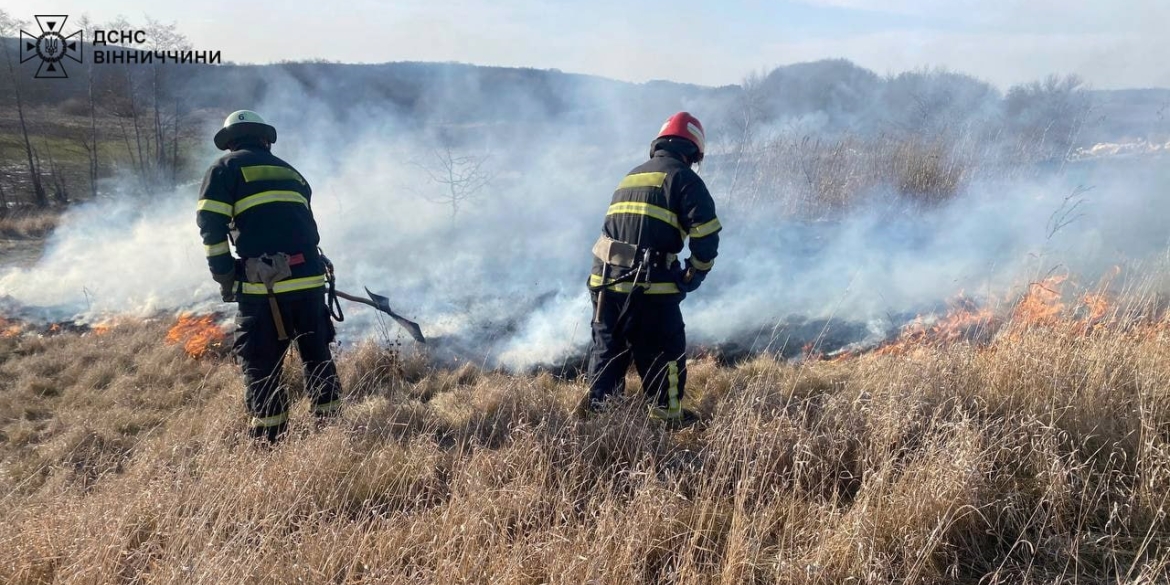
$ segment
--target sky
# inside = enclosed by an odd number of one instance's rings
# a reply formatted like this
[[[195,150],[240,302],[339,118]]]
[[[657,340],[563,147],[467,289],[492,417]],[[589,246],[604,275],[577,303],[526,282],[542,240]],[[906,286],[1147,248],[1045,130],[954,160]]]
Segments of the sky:
[[[1170,0],[674,0],[670,1],[416,0],[328,2],[305,0],[260,3],[239,0],[159,1],[106,0],[4,0],[10,14],[31,21],[34,14],[88,15],[93,22],[108,22],[120,16],[139,24],[147,17],[176,24],[197,49],[220,50],[225,60],[249,63],[310,59],[350,62],[453,61],[486,65],[521,66],[597,75],[634,82],[662,79],[716,86],[737,83],[750,73],[766,71],[780,65],[829,58],[847,58],[882,75],[933,66],[968,73],[1004,88],[1053,73],[1081,75],[1094,88],[1170,87],[1170,36],[1164,32],[1170,20]]]

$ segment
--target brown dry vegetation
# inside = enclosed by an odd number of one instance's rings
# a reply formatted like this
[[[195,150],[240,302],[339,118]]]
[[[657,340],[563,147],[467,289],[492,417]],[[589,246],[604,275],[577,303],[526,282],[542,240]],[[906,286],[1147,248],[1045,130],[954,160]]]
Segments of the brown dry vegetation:
[[[234,365],[220,358],[196,360],[162,340],[165,324],[121,325],[104,334],[0,338],[0,583],[879,583],[900,582],[1037,583],[1164,583],[1170,563],[1167,499],[1170,489],[1170,350],[1165,333],[1101,332],[1081,336],[1038,328],[982,349],[963,344],[833,362],[792,364],[761,357],[732,368],[701,360],[690,368],[695,405],[709,416],[707,428],[670,432],[649,422],[633,400],[589,422],[572,417],[582,383],[461,369],[437,370],[370,345],[344,352],[340,367],[353,400],[342,422],[312,433],[303,401],[293,415],[293,436],[273,451],[255,446],[242,436],[241,383]]]
[[[942,205],[961,195],[972,180],[982,176],[993,176],[1000,180],[1035,172],[1034,162],[1037,155],[1025,149],[998,149],[981,143],[969,136],[884,135],[876,138],[848,135],[833,139],[818,139],[808,136],[774,138],[740,154],[738,160],[725,162],[729,192],[748,205],[777,197],[783,213],[796,217],[822,219],[856,210],[859,204],[876,192],[887,192],[922,208]]]
[[[60,219],[60,212],[51,210],[50,211],[27,209],[28,210],[12,211],[6,213],[0,212],[0,238],[32,239],[45,237],[56,227]]]

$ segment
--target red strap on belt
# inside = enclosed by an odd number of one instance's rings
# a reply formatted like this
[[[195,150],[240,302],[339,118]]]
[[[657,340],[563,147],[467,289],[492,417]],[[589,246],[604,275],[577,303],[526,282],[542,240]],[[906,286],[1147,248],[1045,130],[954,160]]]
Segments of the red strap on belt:
[[[300,265],[305,263],[305,258],[303,253],[297,253],[289,256],[289,265],[292,266]]]

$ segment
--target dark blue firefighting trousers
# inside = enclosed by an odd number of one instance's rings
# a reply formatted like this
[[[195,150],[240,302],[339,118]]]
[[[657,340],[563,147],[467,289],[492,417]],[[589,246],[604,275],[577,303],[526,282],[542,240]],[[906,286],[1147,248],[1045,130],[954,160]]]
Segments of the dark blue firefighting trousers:
[[[340,384],[329,346],[336,334],[322,294],[282,299],[278,294],[277,299],[288,340],[280,340],[270,306],[265,298],[262,302],[239,302],[234,343],[234,351],[242,366],[246,385],[245,404],[251,419],[250,424],[253,436],[276,440],[287,428],[289,402],[288,393],[280,382],[284,356],[292,341],[296,343],[303,365],[306,389],[312,402],[312,411],[319,416],[329,416],[338,413],[341,407]]]
[[[624,393],[626,373],[632,360],[640,376],[646,398],[652,407],[651,414],[661,418],[672,419],[682,416],[681,402],[683,398],[686,379],[686,337],[679,296],[659,297],[655,295],[635,294],[631,300],[626,294],[607,292],[598,321],[592,325],[592,344],[589,362],[590,408],[595,409],[610,395]],[[595,312],[597,299],[594,294]]]

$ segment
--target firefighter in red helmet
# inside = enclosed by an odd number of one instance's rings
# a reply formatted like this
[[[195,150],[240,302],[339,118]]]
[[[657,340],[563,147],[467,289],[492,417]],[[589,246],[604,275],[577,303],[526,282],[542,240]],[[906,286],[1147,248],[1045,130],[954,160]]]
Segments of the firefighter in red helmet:
[[[701,178],[691,168],[704,158],[705,138],[702,123],[688,112],[678,112],[667,120],[650,146],[650,160],[629,172],[616,188],[598,240],[593,249],[594,260],[589,286],[593,296],[594,314],[588,376],[590,388],[582,407],[589,412],[600,407],[607,397],[624,391],[626,372],[632,361],[639,373],[652,416],[678,425],[694,421],[695,416],[682,408],[686,378],[686,337],[679,303],[698,288],[714,265],[721,229],[713,200]],[[679,261],[685,243],[689,249],[689,258]]]

